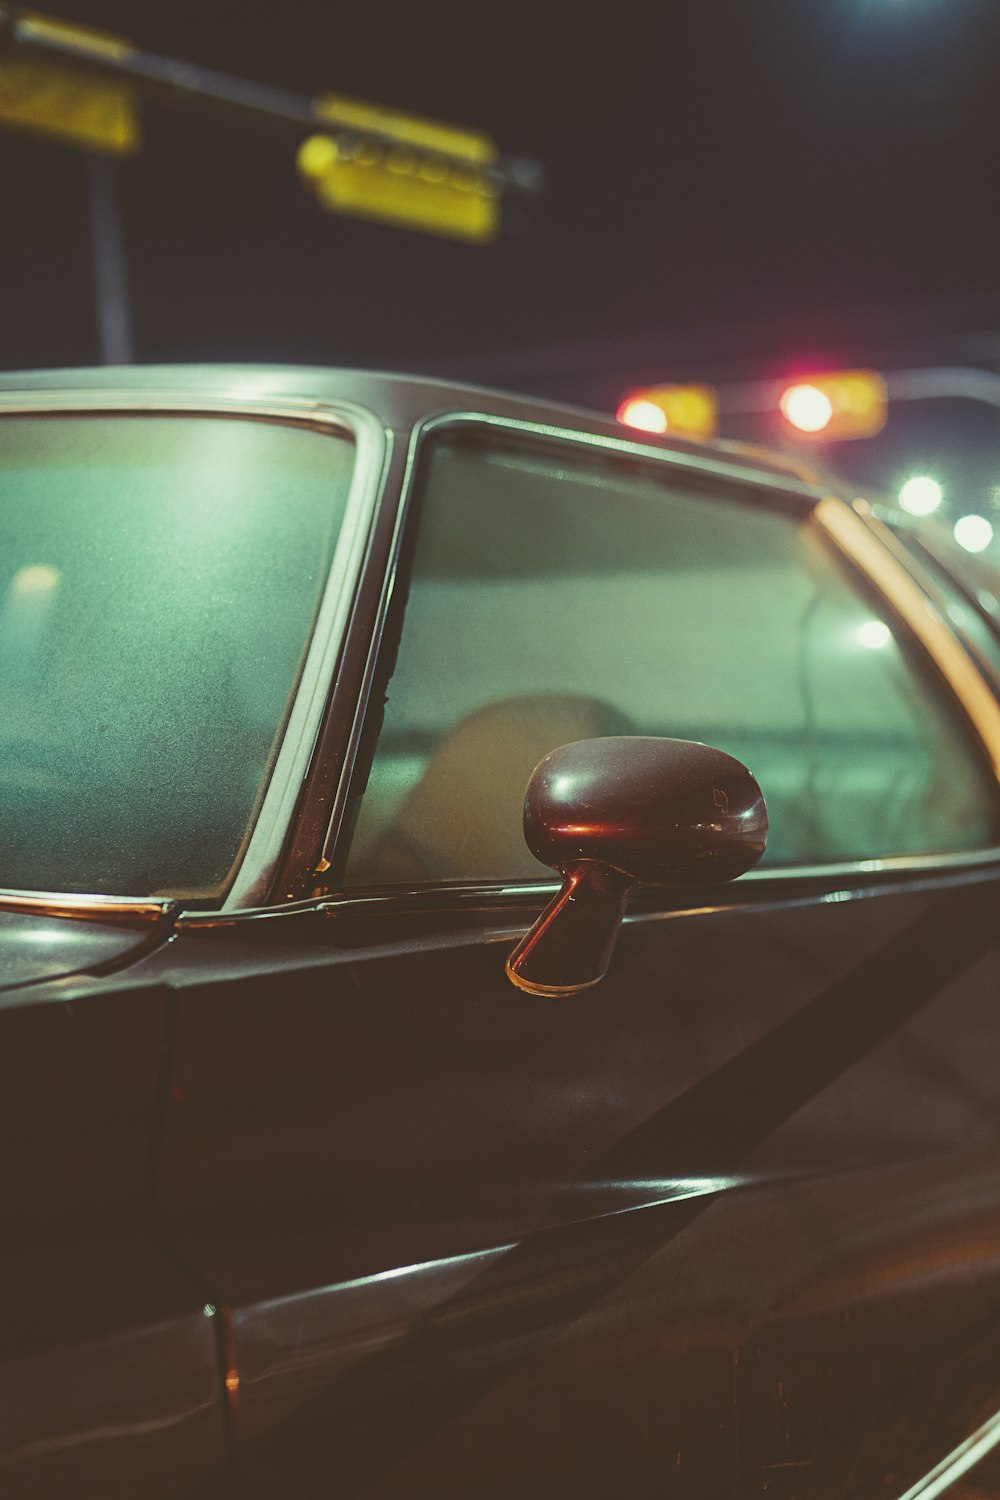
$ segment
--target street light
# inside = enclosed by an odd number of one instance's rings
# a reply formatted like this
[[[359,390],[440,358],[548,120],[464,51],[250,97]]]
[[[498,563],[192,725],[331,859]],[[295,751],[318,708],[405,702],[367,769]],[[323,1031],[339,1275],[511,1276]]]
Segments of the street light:
[[[986,518],[975,514],[969,514],[956,521],[953,530],[955,539],[967,552],[978,553],[988,547],[993,538],[993,527]]]
[[[929,476],[920,475],[909,478],[901,487],[898,498],[903,509],[916,516],[929,515],[939,507],[943,499],[943,492],[938,482]]]
[[[616,414],[617,420],[623,424],[644,431],[661,434],[667,432],[669,424],[667,416],[661,407],[651,400],[641,396],[632,396],[622,401]]]
[[[784,391],[779,402],[780,410],[789,423],[803,433],[816,434],[828,427],[834,414],[833,405],[828,395],[816,385],[803,383],[790,386]]]
[[[787,386],[778,398],[779,408],[786,421],[803,437],[835,441],[874,436],[886,422],[886,383],[877,372],[865,370],[842,370],[814,376]]]
[[[669,432],[676,436],[703,441],[715,436],[718,425],[718,401],[714,389],[705,386],[669,384],[633,389],[625,394],[617,410],[617,420],[628,426],[655,433]]]

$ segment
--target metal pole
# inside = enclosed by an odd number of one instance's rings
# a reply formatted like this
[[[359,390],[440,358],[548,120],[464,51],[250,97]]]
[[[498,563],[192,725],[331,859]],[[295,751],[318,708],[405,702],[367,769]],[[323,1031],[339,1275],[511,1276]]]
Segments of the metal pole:
[[[115,163],[107,158],[89,152],[86,157],[90,217],[95,306],[101,362],[105,364],[130,364],[135,359],[128,289],[127,265],[121,231]]]
[[[887,373],[885,377],[886,389],[890,400],[960,399],[974,401],[1000,408],[1000,373],[973,367],[931,367],[931,368]]]

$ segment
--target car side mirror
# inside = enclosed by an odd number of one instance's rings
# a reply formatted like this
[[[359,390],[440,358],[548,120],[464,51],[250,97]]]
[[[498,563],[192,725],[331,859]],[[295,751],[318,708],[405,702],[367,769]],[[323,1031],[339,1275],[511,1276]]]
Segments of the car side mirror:
[[[563,887],[509,957],[506,974],[518,988],[540,996],[564,996],[597,983],[607,971],[629,892],[637,884],[685,889],[727,882],[751,868],[763,854],[767,836],[767,814],[760,787],[744,765],[726,753],[699,743],[652,737],[609,737],[576,742],[554,750],[535,767],[525,792],[524,835],[534,856],[563,874]]]

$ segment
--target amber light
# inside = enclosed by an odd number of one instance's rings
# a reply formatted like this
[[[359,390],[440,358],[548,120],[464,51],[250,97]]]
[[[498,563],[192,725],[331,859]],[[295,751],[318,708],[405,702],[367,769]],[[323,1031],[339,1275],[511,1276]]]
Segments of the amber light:
[[[778,404],[783,417],[802,437],[834,441],[871,437],[883,429],[887,415],[887,393],[884,378],[876,372],[868,370],[844,370],[817,375],[790,384],[781,393]]]
[[[616,415],[619,422],[637,429],[657,433],[666,433],[669,425],[665,412],[651,400],[641,397],[631,397],[624,400],[619,407]]]
[[[798,384],[785,389],[779,401],[780,410],[789,423],[803,432],[818,433],[828,426],[833,416],[833,406],[828,396],[816,386],[809,384]]]
[[[719,411],[717,394],[711,387],[696,385],[677,385],[667,384],[634,389],[624,394],[616,415],[620,423],[642,430],[657,433],[669,432],[673,435],[698,441],[710,440],[717,433]]]

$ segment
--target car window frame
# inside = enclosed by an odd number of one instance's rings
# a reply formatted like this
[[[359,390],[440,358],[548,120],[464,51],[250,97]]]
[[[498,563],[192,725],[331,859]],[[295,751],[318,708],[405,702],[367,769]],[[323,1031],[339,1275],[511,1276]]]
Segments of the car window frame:
[[[135,385],[13,390],[0,390],[0,425],[7,417],[157,417],[224,418],[272,423],[350,440],[354,449],[354,463],[344,512],[302,664],[262,794],[235,859],[224,896],[204,900],[129,896],[127,892],[106,896],[18,889],[0,890],[0,908],[82,918],[149,921],[179,909],[241,910],[266,905],[271,899],[288,835],[323,719],[355,594],[360,580],[393,435],[374,411],[338,397],[316,400],[298,396],[242,394],[237,376],[231,392]]]
[[[831,485],[744,465],[739,454],[719,456],[650,444],[582,427],[520,419],[475,408],[434,414],[414,424],[363,700],[378,699],[391,677],[395,649],[388,617],[390,600],[403,613],[408,583],[406,552],[414,543],[418,521],[415,489],[426,444],[450,430],[480,429],[538,438],[579,451],[582,446],[709,481],[718,480],[733,487],[733,498],[764,493],[783,508],[825,514],[824,531],[848,568],[912,640],[927,674],[941,683],[951,701],[957,728],[975,744],[993,775],[996,800],[1000,807],[1000,700],[974,657],[937,613],[931,599],[866,523],[867,501],[846,501]],[[332,877],[326,888],[315,888],[313,896],[339,905],[371,904],[385,910],[394,904],[447,908],[450,893],[453,904],[474,906],[481,901],[519,903],[557,888],[556,878],[461,881],[426,881],[410,886],[346,886],[339,883],[352,836],[349,804],[359,807],[378,734],[370,714],[359,713],[323,850],[322,866]],[[861,877],[867,880],[1000,864],[999,843],[978,850],[911,855],[750,870],[739,884],[840,882]],[[667,906],[685,893],[655,892],[643,904]]]
[[[949,553],[936,544],[937,540],[919,518],[910,516],[887,505],[875,504],[870,507],[870,522],[900,562],[928,595],[976,662],[983,676],[989,680],[996,693],[1000,696],[1000,666],[991,662],[982,649],[960,623],[950,618],[941,586],[931,569],[943,575],[981,623],[1000,651],[1000,619],[984,607],[972,580],[957,569]]]

